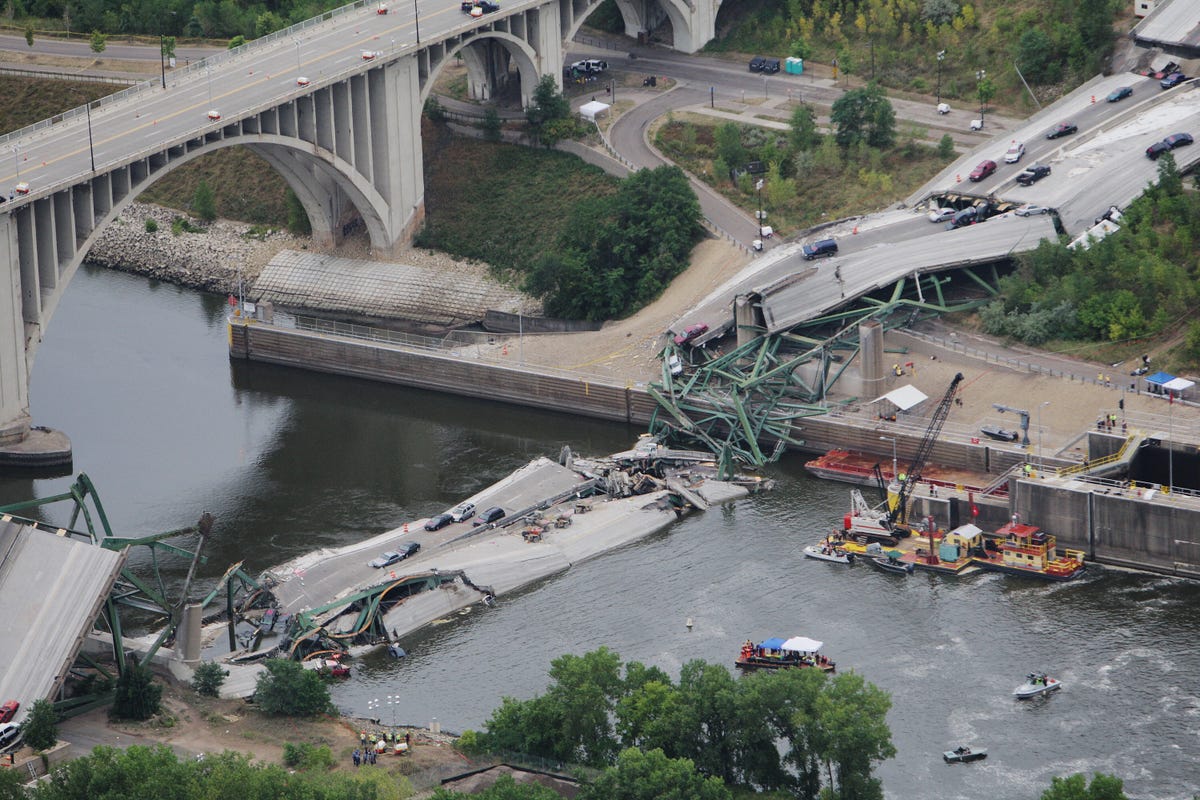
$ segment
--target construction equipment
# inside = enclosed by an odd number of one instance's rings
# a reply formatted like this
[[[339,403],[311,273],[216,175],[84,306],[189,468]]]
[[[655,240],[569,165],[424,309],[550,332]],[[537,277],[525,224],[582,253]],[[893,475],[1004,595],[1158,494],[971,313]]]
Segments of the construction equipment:
[[[929,425],[900,486],[896,500],[889,513],[886,521],[889,528],[898,522],[902,524],[906,521],[906,508],[912,492],[920,480],[921,474],[939,434],[946,420],[958,385],[964,378],[963,373],[957,373],[932,416]]]
[[[1029,411],[1006,406],[1002,404],[994,403],[993,408],[1002,413],[1007,412],[1014,413],[1020,416],[1020,425],[1022,432],[1022,445],[1027,446],[1031,443],[1028,436],[1029,420]]]

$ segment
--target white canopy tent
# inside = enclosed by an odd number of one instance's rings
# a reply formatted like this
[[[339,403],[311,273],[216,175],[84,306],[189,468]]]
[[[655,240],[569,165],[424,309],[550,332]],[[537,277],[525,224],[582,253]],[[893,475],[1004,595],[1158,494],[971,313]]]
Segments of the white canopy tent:
[[[802,636],[797,636],[789,639],[784,642],[781,649],[787,651],[807,653],[817,652],[823,646],[823,642],[818,641]]]
[[[584,118],[595,123],[596,118],[608,111],[610,105],[602,102],[593,100],[580,107],[579,112]]]
[[[900,410],[907,411],[925,401],[929,397],[911,384],[898,388],[872,401],[874,403],[886,400],[890,402]]]
[[[1162,385],[1163,389],[1171,392],[1180,398],[1183,392],[1193,387],[1196,382],[1180,377],[1176,377]]]

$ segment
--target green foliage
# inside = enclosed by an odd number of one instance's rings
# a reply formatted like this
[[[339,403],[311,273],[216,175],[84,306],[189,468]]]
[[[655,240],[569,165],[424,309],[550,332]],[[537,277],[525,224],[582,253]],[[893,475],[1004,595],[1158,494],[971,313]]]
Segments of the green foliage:
[[[439,788],[434,791],[431,800],[561,800],[562,795],[550,788],[536,783],[517,784],[511,775],[501,775],[493,785],[481,791],[469,794],[451,791]]]
[[[26,42],[29,47],[32,47],[34,42],[34,29],[32,23],[26,25],[24,32],[24,37]]]
[[[239,34],[230,38],[227,48],[231,50],[243,46],[246,42],[246,36]]]
[[[576,205],[554,251],[540,256],[525,280],[525,289],[543,299],[547,313],[557,317],[596,320],[625,316],[656,298],[671,280],[686,268],[690,251],[700,233],[700,206],[685,174],[677,167],[662,167],[652,170],[640,170],[623,180],[615,197],[593,198]]]
[[[139,664],[131,658],[116,684],[111,715],[116,718],[139,720],[146,720],[159,712],[162,692],[162,686],[153,682],[153,678],[150,669]]]
[[[177,41],[175,36],[163,36],[161,40],[161,53],[162,57],[168,60],[175,56]]]
[[[953,138],[946,132],[939,141],[938,150],[938,156],[945,160],[949,160],[953,158],[955,154],[955,148]]]
[[[1041,800],[1128,800],[1123,790],[1123,781],[1112,775],[1098,773],[1094,774],[1090,785],[1083,774],[1077,773],[1066,778],[1056,777],[1052,779],[1051,787],[1042,793]]]
[[[221,686],[229,673],[217,663],[212,661],[202,663],[194,670],[192,688],[200,695],[212,697],[217,697]]]
[[[311,222],[303,205],[294,191],[289,188],[285,191],[286,227],[291,233],[302,236],[311,234]]]
[[[213,222],[217,216],[214,194],[207,181],[202,178],[195,191],[192,203],[192,209],[198,218],[206,222]]]
[[[202,229],[192,224],[184,217],[177,216],[172,219],[171,227],[173,235],[178,236],[184,233],[197,233],[202,232]]]
[[[304,669],[298,662],[282,659],[270,659],[265,662],[266,671],[258,676],[254,701],[265,714],[288,716],[311,716],[334,712],[328,688],[316,671]]]
[[[789,51],[789,55],[794,58],[805,59],[810,58],[813,50],[807,41],[802,38],[796,38],[792,40]]]
[[[724,122],[717,126],[713,132],[715,157],[734,168],[740,168],[748,161],[746,150],[742,142],[742,128],[734,122]]]
[[[950,23],[958,13],[958,3],[953,0],[924,0],[922,8],[922,18],[931,22],[936,25],[945,25]]]
[[[580,800],[729,800],[732,796],[719,777],[706,777],[698,772],[692,762],[686,759],[669,759],[659,748],[646,752],[633,747],[621,752],[616,766],[608,768],[594,781],[586,786],[580,794]]]
[[[1172,197],[1179,197],[1183,191],[1182,177],[1180,176],[1175,158],[1171,152],[1167,152],[1159,156],[1156,165],[1158,180],[1157,184],[1162,194]]]
[[[328,770],[333,768],[335,764],[333,754],[328,746],[315,746],[309,743],[302,743],[296,744],[288,742],[283,745],[283,759],[286,766],[294,767],[301,771],[309,771]]]
[[[29,713],[21,725],[24,742],[35,750],[44,750],[53,747],[57,740],[57,715],[52,704],[47,700],[43,698],[37,700],[30,706]]]
[[[158,223],[152,218],[146,218],[144,222],[144,228],[147,233],[156,233],[158,230]]]
[[[531,103],[526,112],[527,121],[533,138],[548,147],[557,141],[563,130],[562,125],[552,126],[554,122],[567,120],[571,114],[569,101],[559,88],[553,75],[543,75],[534,91]]]
[[[494,107],[489,106],[486,110],[481,125],[484,140],[493,143],[501,141],[502,123],[498,113]]]
[[[424,115],[434,123],[440,124],[445,121],[445,113],[436,97],[430,96],[426,101],[424,107]]]
[[[93,30],[90,39],[90,49],[94,52],[98,54],[102,53],[106,49],[107,35],[102,33],[98,30]]]
[[[801,151],[810,150],[818,144],[820,138],[817,130],[815,110],[807,104],[800,104],[794,109],[789,120],[790,126],[789,143],[794,150]]]
[[[1200,363],[1200,321],[1193,321],[1188,324],[1184,342],[1184,352],[1185,356],[1195,362]]]
[[[1027,80],[1036,83],[1046,83],[1057,77],[1057,54],[1053,43],[1050,38],[1041,28],[1034,27],[1028,29],[1021,35],[1018,46],[1017,62]]]
[[[622,677],[620,660],[610,651],[603,649],[581,657],[565,656],[552,663],[552,684],[545,695],[521,702],[507,697],[475,739],[478,747],[521,752],[608,768],[581,796],[588,800],[604,798],[728,798],[730,789],[769,791],[812,800],[820,796],[874,800],[883,796],[880,783],[872,774],[874,764],[896,754],[885,719],[891,703],[888,695],[853,673],[831,678],[819,670],[780,670],[735,678],[726,667],[695,660],[684,665],[676,685],[664,671],[636,663],[627,664]]]
[[[832,104],[831,121],[835,129],[835,139],[840,146],[847,148],[862,142],[874,148],[890,148],[895,141],[895,113],[882,88],[873,83],[865,87],[848,91]]]

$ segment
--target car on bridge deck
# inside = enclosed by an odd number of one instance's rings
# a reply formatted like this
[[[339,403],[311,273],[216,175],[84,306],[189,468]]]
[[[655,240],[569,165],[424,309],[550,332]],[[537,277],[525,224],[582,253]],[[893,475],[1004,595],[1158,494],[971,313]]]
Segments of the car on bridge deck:
[[[304,76],[299,76],[296,81],[297,85],[301,87],[306,87],[310,85],[310,79]]]
[[[707,332],[710,326],[706,323],[702,322],[688,326],[683,333],[677,335],[672,339],[677,346],[681,346],[690,342]]]
[[[363,60],[368,61],[374,60],[378,54],[376,51],[368,50],[364,50],[360,53]]]
[[[1025,153],[1025,148],[1024,143],[1014,140],[1011,144],[1004,157],[1004,161],[1009,164],[1018,163]]]
[[[0,749],[6,748],[17,740],[20,736],[20,727],[13,723],[6,723],[0,726]]]
[[[802,251],[805,260],[813,260],[819,257],[829,257],[837,255],[839,247],[835,239],[827,238],[810,243],[802,244]]]
[[[1051,174],[1051,167],[1047,165],[1034,164],[1028,167],[1016,176],[1015,180],[1019,185],[1028,186]]]
[[[936,207],[929,211],[927,215],[928,220],[932,223],[943,223],[952,219],[956,212],[955,208],[943,207]]]
[[[388,7],[386,3],[380,3],[376,9],[376,15],[386,15],[388,12]]]
[[[1032,203],[1026,203],[1015,209],[1014,212],[1017,216],[1027,217],[1029,216],[1046,214],[1050,213],[1051,209],[1047,207]]]
[[[1044,137],[1052,140],[1064,136],[1076,133],[1078,129],[1074,123],[1068,121],[1056,124]]]
[[[1173,72],[1166,76],[1160,82],[1161,89],[1169,89],[1177,86],[1187,80],[1187,77],[1181,72]]]
[[[15,195],[26,195],[30,193],[30,184],[22,181],[16,184],[14,188]]]
[[[474,503],[464,502],[451,509],[448,513],[454,522],[463,522],[470,518],[476,512]]]
[[[495,506],[484,510],[473,523],[474,526],[479,526],[491,524],[505,517],[505,512],[500,506]]]
[[[207,119],[211,121],[218,121],[221,119],[221,115],[219,111],[215,109],[212,109],[207,112]]]
[[[399,562],[417,553],[420,549],[420,543],[410,541],[402,544],[398,547],[396,551],[389,551],[384,553],[378,558],[372,560],[367,564],[374,568],[383,568]]]
[[[6,723],[12,720],[20,706],[19,701],[13,700],[9,700],[0,706],[0,723]]]
[[[449,513],[442,513],[432,517],[425,523],[424,528],[427,531],[436,531],[448,525],[454,521],[452,517]]]
[[[997,167],[996,161],[988,160],[983,160],[969,175],[969,180],[973,182],[979,182],[985,179],[996,171]]]
[[[1133,94],[1133,89],[1129,86],[1123,86],[1115,89],[1105,98],[1108,103],[1117,102]]]

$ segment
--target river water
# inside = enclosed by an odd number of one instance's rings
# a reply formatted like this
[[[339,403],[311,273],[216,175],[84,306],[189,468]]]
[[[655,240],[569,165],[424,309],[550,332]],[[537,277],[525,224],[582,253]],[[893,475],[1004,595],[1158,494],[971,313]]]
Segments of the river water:
[[[439,622],[402,642],[411,655],[400,663],[379,655],[358,660],[354,679],[335,688],[335,700],[344,713],[366,716],[369,700],[381,700],[383,721],[429,724],[434,718],[448,731],[480,726],[504,694],[524,699],[544,689],[550,659],[607,645],[622,655],[677,673],[681,663],[698,658],[730,665],[743,640],[801,634],[823,640],[827,655],[893,694],[890,724],[899,755],[879,768],[888,798],[1037,798],[1054,775],[1099,771],[1122,776],[1131,797],[1190,798],[1200,790],[1200,584],[1093,567],[1082,581],[1056,586],[992,574],[957,579],[921,574],[906,578],[805,560],[799,550],[834,526],[848,503],[847,487],[807,477],[797,455],[771,468],[777,491],[689,517],[658,537],[584,563],[499,603]],[[322,375],[227,360],[223,299],[106,271],[83,269],[72,282],[38,352],[30,390],[34,422],[66,430],[74,444],[75,470],[92,476],[117,535],[144,535],[190,525],[206,510],[218,519],[201,576],[210,580],[238,559],[253,573],[314,548],[344,544],[441,510],[540,455],[556,456],[563,443],[586,455],[625,449],[637,429]],[[1051,698],[1017,703],[1010,693],[1032,669],[1062,678],[1066,688]],[[0,481],[0,504],[61,492],[70,479]],[[939,753],[960,744],[989,748],[988,759],[969,765],[944,765]],[[65,523],[63,511],[50,511],[46,518]]]

